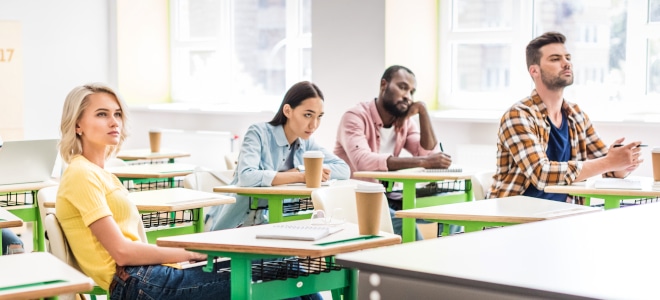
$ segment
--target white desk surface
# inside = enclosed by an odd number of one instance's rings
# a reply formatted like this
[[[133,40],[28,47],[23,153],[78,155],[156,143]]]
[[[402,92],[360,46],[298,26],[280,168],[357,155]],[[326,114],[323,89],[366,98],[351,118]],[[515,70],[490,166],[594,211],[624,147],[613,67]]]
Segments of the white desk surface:
[[[170,189],[151,190],[128,193],[128,197],[136,206],[141,211],[176,211],[189,209],[193,209],[218,205],[235,203],[235,197],[183,188],[168,188]],[[44,202],[44,208],[55,208],[55,201]]]
[[[570,185],[564,185],[546,186],[543,191],[550,193],[559,193],[575,195],[583,195],[585,194],[611,196],[639,196],[640,198],[647,197],[660,197],[660,187],[653,188],[653,179],[649,177],[639,177],[642,181],[642,189],[611,189],[595,188],[594,185],[595,179],[589,179],[585,181],[574,183]]]
[[[19,218],[13,214],[4,209],[4,208],[0,207],[0,228],[19,227],[23,225],[23,221]]]
[[[519,225],[405,244],[338,255],[337,262],[342,265],[370,272],[375,272],[425,280],[432,283],[479,288],[532,295],[544,298],[569,298],[565,295],[602,299],[659,299],[658,278],[660,274],[660,245],[656,239],[660,234],[660,202],[601,212]]]
[[[191,154],[184,152],[175,150],[167,149],[161,149],[161,152],[153,153],[150,149],[144,148],[146,149],[137,149],[123,150],[118,153],[116,157],[123,160],[148,160],[167,159],[171,159],[191,156]]]
[[[195,169],[195,166],[190,164],[171,163],[165,163],[161,164],[150,164],[134,165],[111,167],[107,168],[108,171],[121,178],[169,178],[183,176],[193,173]]]
[[[30,183],[11,184],[7,185],[0,185],[0,193],[16,192],[21,191],[37,191],[41,189],[46,187],[58,185],[58,181],[50,180],[49,181]]]
[[[603,209],[598,208],[548,200],[524,196],[515,196],[511,197],[499,198],[442,205],[396,211],[394,216],[404,218],[473,221],[517,223],[525,223],[557,218],[592,212],[600,211]]]
[[[401,242],[400,236],[380,231],[378,238],[351,241],[322,246],[317,244],[356,238],[360,236],[357,225],[352,223],[346,223],[338,226],[344,226],[343,230],[316,241],[305,241],[274,239],[257,239],[255,234],[268,226],[276,226],[282,224],[270,224],[192,234],[158,238],[156,245],[170,247],[178,247],[193,250],[203,250],[227,252],[285,255],[289,256],[314,257],[328,256],[346,252],[397,244]],[[309,225],[311,220],[300,220],[285,223],[289,225]]]
[[[129,193],[129,199],[136,204],[139,210],[144,211],[175,211],[213,206],[218,205],[235,203],[235,198],[219,194],[183,188],[172,188],[168,189],[152,190]]]
[[[473,172],[463,170],[463,172],[428,172],[421,168],[413,168],[411,169],[406,169],[395,171],[359,171],[353,173],[353,177],[364,178],[393,179],[402,179],[425,180],[433,181],[444,180],[466,180],[471,179]]]
[[[0,272],[0,299],[30,299],[50,297],[62,294],[90,291],[93,289],[93,280],[71,267],[49,253],[43,252],[24,253],[23,254],[0,256],[0,266],[2,266],[2,272]]]
[[[214,187],[213,191],[223,193],[251,194],[262,195],[275,195],[298,196],[311,196],[312,192],[318,188],[308,188],[303,184],[285,184],[283,185],[279,185],[267,187],[243,187],[232,185]],[[338,180],[331,182],[327,186],[323,185],[320,188],[331,186],[352,185],[356,186],[365,181],[354,180],[350,179],[348,180]]]

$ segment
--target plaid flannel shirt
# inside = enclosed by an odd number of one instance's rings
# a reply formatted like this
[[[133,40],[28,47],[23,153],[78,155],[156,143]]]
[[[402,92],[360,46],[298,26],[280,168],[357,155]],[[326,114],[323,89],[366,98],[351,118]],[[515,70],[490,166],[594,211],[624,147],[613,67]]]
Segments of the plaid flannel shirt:
[[[578,106],[563,100],[562,109],[566,113],[569,129],[569,139],[571,147],[571,159],[566,162],[550,161],[546,155],[551,125],[547,117],[547,108],[534,89],[532,95],[513,105],[502,117],[498,133],[497,152],[497,171],[494,177],[494,181],[486,198],[496,198],[523,194],[530,184],[534,185],[537,189],[542,190],[549,185],[570,185],[576,178],[582,169],[584,160],[605,156],[608,149],[597,134],[588,117]]]

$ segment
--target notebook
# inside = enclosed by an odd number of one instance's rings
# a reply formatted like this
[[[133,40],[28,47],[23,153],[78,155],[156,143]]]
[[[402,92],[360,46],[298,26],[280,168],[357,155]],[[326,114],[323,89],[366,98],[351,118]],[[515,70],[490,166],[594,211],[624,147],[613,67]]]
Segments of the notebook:
[[[450,168],[442,169],[424,169],[424,172],[436,173],[449,172],[455,172],[459,173],[462,172],[462,168],[460,167],[448,167]]]
[[[11,141],[5,141],[0,149],[0,185],[40,182],[46,181],[50,179],[58,153],[58,139],[48,139],[46,140],[33,140]]]
[[[642,185],[641,180],[637,179],[629,178],[597,178],[594,183],[594,187],[598,189],[631,189],[638,190],[642,189]]]
[[[308,225],[310,226],[295,225],[280,224],[266,227],[257,233],[256,238],[269,239],[280,239],[297,240],[314,241],[342,230],[344,228],[340,226],[328,226]]]

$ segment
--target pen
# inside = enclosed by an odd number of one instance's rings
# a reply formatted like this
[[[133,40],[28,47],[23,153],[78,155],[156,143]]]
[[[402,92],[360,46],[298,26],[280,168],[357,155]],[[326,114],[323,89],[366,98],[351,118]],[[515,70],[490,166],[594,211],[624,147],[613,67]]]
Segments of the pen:
[[[623,146],[623,144],[614,144],[613,147],[619,147]],[[636,147],[645,147],[649,146],[645,144],[641,144]]]
[[[439,149],[442,151],[440,152],[444,152],[443,147],[441,142],[437,143],[439,144]]]

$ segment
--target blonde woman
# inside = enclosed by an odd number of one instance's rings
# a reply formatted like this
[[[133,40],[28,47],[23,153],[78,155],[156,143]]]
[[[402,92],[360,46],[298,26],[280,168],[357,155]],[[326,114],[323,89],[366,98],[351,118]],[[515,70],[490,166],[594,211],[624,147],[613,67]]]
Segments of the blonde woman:
[[[138,209],[127,199],[128,192],[116,176],[103,169],[106,159],[117,152],[126,138],[126,105],[111,88],[102,84],[89,84],[74,88],[68,95],[65,101],[62,114],[60,151],[63,159],[68,165],[61,178],[56,203],[56,213],[73,253],[83,272],[89,276],[101,287],[110,291],[110,299],[222,299],[230,297],[228,273],[209,273],[202,271],[200,267],[181,270],[163,266],[162,263],[206,260],[206,255],[175,248],[166,248],[140,242],[137,228],[141,225]]]

